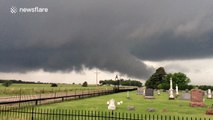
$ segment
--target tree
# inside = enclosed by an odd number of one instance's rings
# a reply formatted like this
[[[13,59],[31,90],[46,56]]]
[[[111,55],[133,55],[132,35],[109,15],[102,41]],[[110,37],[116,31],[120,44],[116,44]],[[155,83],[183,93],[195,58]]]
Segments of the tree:
[[[167,91],[170,87],[170,78],[172,78],[173,83],[173,87],[174,89],[177,83],[179,89],[182,90],[187,89],[191,89],[194,87],[191,85],[187,85],[190,83],[190,79],[183,73],[180,72],[176,73],[171,74],[173,73],[166,74],[166,73],[163,67],[159,67],[161,68],[158,68],[154,74],[146,81],[145,85],[147,88],[160,89],[167,89]]]
[[[12,85],[12,81],[8,80],[6,81],[3,82],[5,83],[1,84],[6,87],[8,87]]]
[[[174,82],[173,87],[177,84],[178,84],[179,88],[179,89],[183,90],[187,88],[188,84],[189,82],[190,84],[190,80],[184,73],[178,72],[179,73],[174,73],[172,76],[173,84]]]
[[[147,88],[151,88],[156,89],[162,85],[159,86],[159,83],[160,85],[163,81],[166,74],[166,73],[163,67],[161,67],[155,70],[157,71],[146,81],[145,85]]]
[[[179,72],[177,73],[173,73],[173,74],[171,73],[167,74],[165,78],[160,85],[159,84],[160,89],[169,89],[170,87],[170,78],[172,78],[173,86],[174,89],[177,83],[179,89],[182,90],[186,89],[190,89],[193,87],[187,84],[191,83],[190,82],[190,79],[183,73]]]
[[[59,86],[55,83],[53,83],[52,82],[51,87],[57,87]]]
[[[88,87],[88,83],[85,81],[82,85],[82,87]]]

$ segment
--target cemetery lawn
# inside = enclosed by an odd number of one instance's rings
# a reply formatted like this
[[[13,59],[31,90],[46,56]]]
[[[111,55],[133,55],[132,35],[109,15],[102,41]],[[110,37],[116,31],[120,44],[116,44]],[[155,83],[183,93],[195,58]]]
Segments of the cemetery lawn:
[[[209,118],[213,116],[206,115],[205,112],[208,108],[208,107],[212,105],[213,101],[213,99],[205,99],[205,103],[207,106],[202,108],[198,107],[190,107],[189,105],[189,101],[183,100],[181,100],[178,98],[174,100],[168,100],[168,94],[161,92],[161,94],[159,97],[155,92],[155,99],[144,99],[143,95],[138,95],[137,96],[136,91],[132,91],[131,93],[130,91],[130,99],[126,98],[127,94],[126,92],[108,95],[96,97],[77,100],[69,101],[64,102],[60,103],[51,104],[38,106],[38,108],[51,109],[60,109],[77,110],[104,111],[108,111],[107,108],[107,101],[108,101],[113,98],[116,101],[123,101],[123,104],[119,106],[117,104],[115,112],[127,113],[146,114],[152,114],[178,116],[200,117],[204,117]],[[131,106],[135,106],[135,110],[131,111],[127,110],[127,106]],[[153,112],[148,112],[147,109],[149,108],[153,108],[157,111]]]

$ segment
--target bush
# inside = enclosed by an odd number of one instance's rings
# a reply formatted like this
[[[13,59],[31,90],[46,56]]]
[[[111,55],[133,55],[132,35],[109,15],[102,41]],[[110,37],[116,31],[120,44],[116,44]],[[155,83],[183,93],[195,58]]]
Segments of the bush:
[[[12,81],[8,80],[10,81],[5,81],[2,85],[6,87],[8,87],[12,85]]]
[[[85,81],[82,85],[82,87],[88,87],[88,83]]]
[[[57,87],[59,86],[55,83],[53,83],[52,82],[51,87]]]

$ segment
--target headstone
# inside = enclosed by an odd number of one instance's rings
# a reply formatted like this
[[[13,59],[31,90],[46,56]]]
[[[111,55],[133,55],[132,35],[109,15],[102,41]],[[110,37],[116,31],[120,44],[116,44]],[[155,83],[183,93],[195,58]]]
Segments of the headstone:
[[[146,88],[144,88],[143,90],[143,94],[145,97]]]
[[[181,95],[181,99],[184,100],[190,100],[191,98],[191,97],[190,93],[184,93]]]
[[[212,96],[211,89],[208,89],[207,97],[208,99],[212,99]]]
[[[176,83],[176,96],[178,96],[179,95],[178,86]]]
[[[185,89],[185,92],[188,93],[190,91],[187,89]]]
[[[135,106],[127,106],[127,110],[135,110]]]
[[[209,115],[213,115],[213,103],[209,108],[209,110],[206,110],[206,114]]]
[[[116,100],[112,99],[109,101],[108,110],[115,110],[116,109],[115,102],[115,101]]]
[[[209,115],[213,115],[213,110],[206,110],[206,114]]]
[[[204,91],[204,95],[207,96],[208,95],[207,91]]]
[[[147,111],[150,112],[154,112],[157,111],[153,108],[148,108]]]
[[[127,99],[130,99],[130,95],[128,90],[127,93]]]
[[[204,107],[205,105],[203,101],[204,92],[202,90],[198,89],[194,89],[192,90],[191,91],[191,99],[190,106],[193,107]]]
[[[173,89],[172,78],[170,78],[170,83],[169,96],[169,100],[174,100]]]
[[[137,94],[139,95],[143,95],[144,91],[145,90],[141,87],[138,87],[137,90]]]
[[[157,90],[157,94],[159,97],[160,93],[160,90]]]
[[[147,88],[145,91],[145,98],[148,99],[153,99],[154,97],[154,90],[150,88]]]

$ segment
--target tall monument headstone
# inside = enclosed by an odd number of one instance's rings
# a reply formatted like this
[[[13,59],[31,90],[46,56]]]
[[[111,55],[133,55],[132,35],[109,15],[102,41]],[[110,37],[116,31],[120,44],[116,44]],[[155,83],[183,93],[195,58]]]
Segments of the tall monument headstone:
[[[174,100],[173,89],[172,78],[170,78],[170,83],[169,96],[169,100]]]
[[[176,96],[178,96],[179,95],[178,86],[176,83]]]
[[[211,89],[208,89],[207,97],[208,99],[212,99],[212,96]]]

